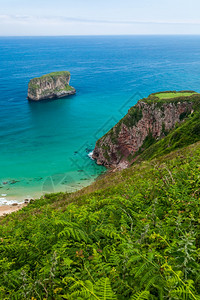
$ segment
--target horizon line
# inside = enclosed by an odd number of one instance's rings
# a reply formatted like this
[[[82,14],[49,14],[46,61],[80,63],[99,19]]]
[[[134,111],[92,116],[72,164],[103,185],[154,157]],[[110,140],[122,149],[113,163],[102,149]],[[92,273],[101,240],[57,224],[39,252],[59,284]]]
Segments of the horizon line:
[[[133,34],[78,34],[54,35],[0,35],[0,38],[5,37],[86,37],[90,36],[97,37],[97,36],[108,37],[127,36],[200,36],[200,33],[162,33],[135,33]]]

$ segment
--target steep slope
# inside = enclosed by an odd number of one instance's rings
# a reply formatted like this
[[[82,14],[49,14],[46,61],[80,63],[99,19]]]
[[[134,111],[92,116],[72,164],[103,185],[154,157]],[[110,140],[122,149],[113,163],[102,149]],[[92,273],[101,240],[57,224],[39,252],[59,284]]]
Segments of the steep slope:
[[[147,137],[143,144],[144,150],[139,150],[135,155],[137,156],[137,160],[145,160],[154,158],[171,152],[175,150],[194,143],[200,140],[200,113],[197,109],[196,112],[192,114],[182,123],[173,130],[164,138],[159,141],[156,141]],[[147,144],[149,140],[151,143]]]
[[[108,174],[89,187],[74,194],[53,194],[32,203],[22,210],[0,220],[0,299],[57,299],[92,300],[115,299],[121,300],[134,299],[191,299],[196,300],[200,298],[199,276],[200,272],[199,258],[200,242],[199,204],[200,190],[200,142],[182,149],[155,160],[142,162],[122,171]]]
[[[183,123],[188,122],[188,116],[192,114],[196,117],[196,111],[198,111],[200,106],[200,95],[194,92],[184,91],[182,92],[164,92],[150,95],[148,98],[140,100],[136,105],[129,110],[128,114],[105,135],[97,141],[93,154],[93,158],[96,159],[97,163],[110,167],[123,167],[128,165],[136,159],[138,155],[139,155],[152,144],[166,137],[174,128]],[[191,138],[193,143],[194,139]]]

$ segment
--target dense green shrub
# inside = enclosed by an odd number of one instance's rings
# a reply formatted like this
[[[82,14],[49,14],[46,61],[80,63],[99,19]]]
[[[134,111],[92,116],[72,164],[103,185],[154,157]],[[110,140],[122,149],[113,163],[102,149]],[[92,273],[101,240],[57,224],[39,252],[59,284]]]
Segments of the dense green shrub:
[[[114,299],[199,299],[200,291],[199,275],[200,271],[199,259],[200,247],[199,199],[200,195],[200,143],[191,146],[150,162],[144,162],[123,171],[107,175],[88,188],[75,194],[52,194],[27,206],[22,210],[1,219],[0,238],[0,299]]]

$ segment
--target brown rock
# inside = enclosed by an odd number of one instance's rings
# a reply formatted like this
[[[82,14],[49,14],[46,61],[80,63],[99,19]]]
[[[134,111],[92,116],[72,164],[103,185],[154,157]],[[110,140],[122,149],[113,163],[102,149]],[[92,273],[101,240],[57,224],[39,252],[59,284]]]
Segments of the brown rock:
[[[193,105],[192,101],[188,100],[170,102],[168,101],[164,102],[144,101],[141,100],[133,107],[129,110],[128,114],[105,135],[101,139],[97,141],[95,148],[93,152],[93,157],[99,165],[103,165],[107,167],[115,167],[123,168],[129,164],[127,159],[129,155],[133,156],[142,146],[146,137],[151,133],[152,137],[158,140],[165,136],[165,134],[175,127],[176,123],[183,121],[184,116],[185,116],[193,111]]]

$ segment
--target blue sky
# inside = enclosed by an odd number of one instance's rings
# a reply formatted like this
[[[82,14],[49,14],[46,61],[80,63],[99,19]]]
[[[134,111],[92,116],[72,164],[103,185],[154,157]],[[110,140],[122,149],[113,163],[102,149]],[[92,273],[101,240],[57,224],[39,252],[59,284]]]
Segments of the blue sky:
[[[83,35],[144,34],[200,34],[200,0],[167,0],[165,1],[157,0],[77,0],[20,0],[0,0],[0,36],[21,35]]]

